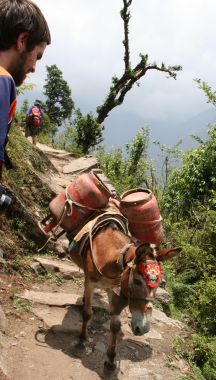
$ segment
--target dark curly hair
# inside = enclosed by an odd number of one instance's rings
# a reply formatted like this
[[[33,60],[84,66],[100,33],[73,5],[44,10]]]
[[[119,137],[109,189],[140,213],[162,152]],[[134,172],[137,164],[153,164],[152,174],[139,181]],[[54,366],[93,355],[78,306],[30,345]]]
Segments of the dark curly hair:
[[[47,23],[42,13],[36,4],[31,1],[27,0],[0,0],[0,52],[8,49],[15,44],[18,37],[20,33],[26,32],[28,33],[27,46],[27,51],[32,51],[35,46],[43,42],[50,44],[51,42],[51,38],[49,28]]]

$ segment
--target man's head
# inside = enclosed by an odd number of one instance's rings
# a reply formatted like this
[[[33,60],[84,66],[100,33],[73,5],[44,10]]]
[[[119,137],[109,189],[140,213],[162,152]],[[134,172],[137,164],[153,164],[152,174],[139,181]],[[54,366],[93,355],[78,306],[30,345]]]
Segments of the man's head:
[[[5,67],[13,77],[17,86],[19,86],[24,80],[27,74],[35,71],[36,61],[41,58],[46,47],[51,41],[50,32],[46,21],[40,9],[32,2],[28,0],[0,0],[0,54],[4,56],[4,61],[8,67]]]
[[[41,107],[42,105],[41,101],[37,99],[36,99],[34,103],[34,105]]]

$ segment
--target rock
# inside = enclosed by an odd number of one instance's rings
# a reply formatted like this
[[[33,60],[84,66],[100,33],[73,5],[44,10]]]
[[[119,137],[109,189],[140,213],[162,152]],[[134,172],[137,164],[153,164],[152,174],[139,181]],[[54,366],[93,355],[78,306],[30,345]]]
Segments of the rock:
[[[82,277],[83,275],[83,271],[79,270],[77,266],[71,262],[67,262],[59,260],[48,259],[42,258],[36,258],[36,260],[47,272],[58,273],[65,279],[73,279],[76,274],[76,277]]]
[[[43,268],[40,264],[41,263],[36,262],[32,262],[34,263],[31,263],[30,267],[31,267],[35,274],[40,275],[40,274],[44,274],[45,272]]]
[[[145,335],[145,339],[151,339],[162,340],[162,335],[158,332],[152,329],[153,330],[151,330],[147,333]]]
[[[17,341],[13,338],[9,337],[6,335],[0,332],[0,379],[3,380],[9,380],[9,378],[5,376],[8,372],[8,364],[7,366],[9,353],[10,352],[12,344],[13,344]]]
[[[5,333],[7,329],[8,324],[7,323],[7,319],[3,310],[1,306],[0,307],[0,332]]]
[[[166,316],[166,314],[159,310],[154,308],[152,317],[153,323],[157,323],[156,324],[159,322],[165,324],[169,326],[174,326],[180,329],[184,328],[184,324],[181,322],[177,320],[175,320]]]
[[[68,239],[64,238],[59,238],[56,243],[56,247],[59,252],[59,253],[63,253],[67,254],[68,252],[68,247],[69,243]]]
[[[72,333],[75,331],[80,334],[82,322],[82,316],[80,311],[77,307],[73,306],[68,308],[53,307],[43,306],[42,305],[32,309],[32,311],[38,318],[44,322],[45,326],[52,329],[53,332],[58,333]],[[43,329],[44,326],[40,324],[38,327],[39,329]]]
[[[106,347],[104,343],[102,342],[97,342],[95,346],[95,350],[100,351],[98,352],[106,353]]]
[[[93,157],[90,156],[86,157],[82,157],[74,160],[69,164],[64,166],[62,171],[63,171],[64,174],[84,172],[89,172],[91,169],[96,168],[100,165],[99,164],[97,160]]]
[[[172,298],[170,294],[165,290],[159,287],[157,290],[156,295],[156,300],[160,302],[161,304],[166,305],[170,304],[172,302]]]
[[[25,299],[27,299],[33,302],[53,306],[59,306],[63,307],[64,306],[68,306],[72,304],[81,305],[82,303],[82,297],[73,294],[59,293],[50,293],[31,291],[25,290],[24,294],[20,294],[19,297]]]
[[[83,304],[82,296],[76,294],[60,293],[50,293],[31,291],[25,290],[24,294],[20,294],[19,297],[23,299],[27,299],[33,302],[53,306],[59,306],[61,307],[66,306],[75,305],[79,306]],[[99,308],[106,309],[108,308],[108,304],[99,298],[94,297],[93,300],[93,307],[97,307]]]
[[[137,380],[164,380],[165,378],[162,374],[158,374],[154,372],[154,373],[145,368],[138,368],[134,367],[129,370],[128,377],[126,377],[130,380],[130,379]]]

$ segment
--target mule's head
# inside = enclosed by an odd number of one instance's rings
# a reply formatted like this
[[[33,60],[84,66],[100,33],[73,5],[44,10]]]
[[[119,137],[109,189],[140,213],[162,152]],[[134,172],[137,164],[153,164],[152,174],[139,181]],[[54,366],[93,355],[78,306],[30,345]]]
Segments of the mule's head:
[[[135,259],[131,268],[130,271],[128,283],[128,290],[129,306],[132,316],[131,326],[132,330],[135,335],[142,335],[150,330],[150,325],[153,307],[152,302],[155,299],[156,291],[161,281],[161,266],[160,262],[167,260],[177,255],[181,250],[181,248],[172,248],[160,249],[153,244],[141,244],[136,250],[135,255]]]

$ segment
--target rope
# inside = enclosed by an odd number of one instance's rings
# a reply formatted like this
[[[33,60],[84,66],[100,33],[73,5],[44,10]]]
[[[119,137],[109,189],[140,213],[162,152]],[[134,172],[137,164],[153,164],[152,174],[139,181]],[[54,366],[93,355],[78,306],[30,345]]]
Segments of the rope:
[[[76,207],[84,208],[91,211],[95,211],[101,213],[99,212],[104,212],[107,210],[103,208],[98,209],[87,206],[84,205],[76,201],[74,201],[70,194],[69,195],[68,189],[70,185],[70,184],[66,187],[65,191],[65,195],[66,199],[65,203],[67,202],[69,204],[71,211],[66,215],[70,216],[72,215],[72,211],[73,205],[78,206]]]
[[[51,232],[49,237],[46,241],[44,245],[39,249],[38,248],[38,252],[41,252],[49,242],[51,239],[55,238],[55,233],[59,227],[63,220],[65,216],[67,211],[67,206],[65,201],[64,209],[63,207],[62,215],[61,215],[57,224],[53,230]]]
[[[163,220],[161,216],[158,220],[150,221],[142,222],[144,221],[137,221],[135,222],[134,220],[134,223],[139,224],[147,224],[152,225],[148,228],[145,228],[140,231],[143,233],[145,233],[150,231],[156,228],[161,222]],[[131,219],[129,225],[130,228],[133,232],[136,231],[136,227],[134,230],[130,225],[131,221]]]

